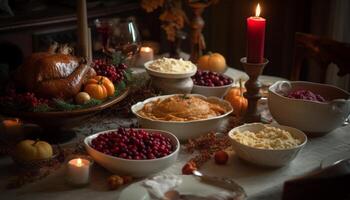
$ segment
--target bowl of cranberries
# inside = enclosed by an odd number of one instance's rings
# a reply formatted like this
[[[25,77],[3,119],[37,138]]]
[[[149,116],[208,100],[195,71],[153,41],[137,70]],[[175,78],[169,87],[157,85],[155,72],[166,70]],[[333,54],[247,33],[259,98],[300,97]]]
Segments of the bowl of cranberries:
[[[124,175],[130,175],[134,177],[144,177],[161,171],[167,168],[176,162],[180,146],[179,140],[170,132],[150,129],[119,128],[119,129],[103,131],[90,136],[86,137],[84,141],[85,147],[89,155],[99,164],[108,170],[113,173]]]
[[[310,136],[320,136],[330,132],[336,128],[342,125],[350,113],[350,93],[337,87],[331,85],[308,82],[300,81],[278,81],[269,87],[268,94],[268,104],[270,112],[274,119],[280,124],[297,128],[305,132]]]
[[[194,85],[192,91],[192,93],[196,94],[200,94],[208,97],[211,96],[215,96],[221,98],[226,94],[233,84],[233,79],[223,74],[218,73],[216,72],[208,71],[204,71],[198,70],[194,76],[192,76],[192,81],[193,79]]]

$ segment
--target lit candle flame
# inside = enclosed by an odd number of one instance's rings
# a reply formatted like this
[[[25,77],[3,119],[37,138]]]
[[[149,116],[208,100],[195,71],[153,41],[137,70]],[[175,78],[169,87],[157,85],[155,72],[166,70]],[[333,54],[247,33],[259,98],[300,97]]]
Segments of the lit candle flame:
[[[149,47],[141,47],[141,51],[146,52],[150,52],[153,50]]]
[[[77,161],[77,167],[79,167],[83,166],[83,163],[81,158],[78,158]]]
[[[261,11],[259,3],[258,4],[256,8],[256,15],[254,16],[259,17],[261,12]]]

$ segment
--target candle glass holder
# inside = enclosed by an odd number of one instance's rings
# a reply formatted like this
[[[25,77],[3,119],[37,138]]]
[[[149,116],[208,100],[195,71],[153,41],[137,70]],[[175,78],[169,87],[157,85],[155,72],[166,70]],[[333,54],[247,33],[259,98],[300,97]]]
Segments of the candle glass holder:
[[[90,156],[82,155],[74,155],[76,156],[71,156],[67,159],[66,166],[66,170],[65,179],[68,184],[75,187],[83,187],[89,184],[90,183],[91,169],[92,166],[94,162],[92,158]]]
[[[244,117],[243,120],[246,123],[256,122],[260,122],[261,118],[260,114],[258,110],[258,102],[261,97],[262,97],[260,93],[261,84],[258,79],[258,77],[262,74],[264,67],[270,62],[266,59],[263,60],[263,63],[248,63],[246,57],[242,57],[240,61],[241,62],[243,66],[245,71],[249,77],[249,80],[245,83],[246,93],[245,91],[244,96],[248,101],[248,107]]]
[[[142,46],[138,55],[138,56],[135,57],[136,61],[134,66],[137,67],[144,68],[144,63],[149,62],[147,61],[152,61],[154,58],[154,52],[152,48],[151,47],[143,46]]]
[[[96,19],[94,23],[95,23],[97,34],[98,32],[98,37],[101,41],[98,41],[99,45],[95,45],[94,49],[102,48],[102,52],[107,55],[112,56],[115,52],[119,52],[127,59],[131,59],[140,51],[141,43],[140,34],[136,25],[133,18],[106,18],[104,19]]]
[[[3,142],[10,145],[15,144],[19,141],[23,139],[24,139],[24,128],[23,124],[20,119],[16,118],[5,118],[0,121],[0,142]]]

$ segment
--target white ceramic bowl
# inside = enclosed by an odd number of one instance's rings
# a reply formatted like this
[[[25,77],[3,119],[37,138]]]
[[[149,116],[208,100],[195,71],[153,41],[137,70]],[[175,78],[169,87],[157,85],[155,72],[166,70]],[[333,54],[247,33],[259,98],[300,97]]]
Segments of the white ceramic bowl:
[[[144,65],[147,72],[150,76],[152,81],[152,85],[156,90],[160,91],[164,94],[188,93],[192,91],[193,86],[193,82],[191,78],[196,72],[197,68],[194,64],[192,70],[188,72],[182,73],[166,73],[157,71],[150,68],[149,69],[150,64],[154,61],[149,61],[144,64]]]
[[[190,121],[183,122],[175,121],[167,121],[150,119],[139,115],[137,112],[142,109],[145,104],[149,102],[156,101],[159,99],[163,100],[174,95],[169,95],[161,96],[150,98],[142,102],[139,102],[131,107],[132,112],[137,116],[139,124],[144,128],[149,128],[168,131],[176,135],[179,140],[185,140],[198,137],[200,135],[208,133],[212,131],[217,131],[222,124],[224,120],[223,119],[231,113],[233,109],[230,103],[217,97],[205,97],[201,95],[195,94],[188,94],[192,96],[195,96],[215,102],[220,104],[226,107],[228,111],[225,114],[207,119],[194,120]]]
[[[179,79],[187,78],[192,76],[196,73],[197,69],[197,66],[195,65],[193,65],[193,69],[190,71],[182,73],[167,73],[154,70],[149,67],[150,65],[153,61],[149,61],[145,63],[144,64],[145,68],[148,74],[150,74],[150,75],[162,78]]]
[[[298,81],[293,82],[283,81],[279,81],[269,87],[268,96],[268,105],[273,118],[280,124],[294,127],[306,132],[308,135],[319,136],[329,132],[338,127],[341,126],[350,113],[350,94],[343,90],[334,86],[330,85]],[[301,89],[309,90],[322,96],[326,99],[326,102],[316,102],[307,100],[293,99],[284,96],[292,91],[299,90]]]
[[[291,127],[274,124],[269,124],[268,126],[273,126],[287,131],[292,134],[293,137],[299,139],[303,142],[294,148],[279,150],[261,149],[248,146],[240,143],[234,139],[232,137],[236,131],[242,132],[245,131],[257,132],[264,128],[264,126],[267,126],[266,124],[258,123],[253,123],[249,124],[245,124],[241,126],[235,128],[230,131],[229,134],[232,142],[232,146],[238,156],[242,159],[254,164],[271,167],[280,167],[286,165],[296,158],[296,157],[307,141],[306,135],[301,131],[297,129]]]
[[[180,148],[180,144],[178,139],[171,133],[164,131],[148,129],[143,129],[149,132],[155,133],[159,133],[170,139],[175,149],[172,153],[167,156],[160,158],[144,160],[137,160],[125,159],[112,156],[103,153],[98,151],[91,147],[91,141],[99,135],[108,132],[115,130],[111,130],[103,131],[87,137],[84,140],[84,144],[87,151],[90,156],[99,164],[111,172],[120,175],[130,175],[134,177],[144,177],[161,171],[169,167],[176,162]]]
[[[225,96],[229,89],[233,86],[234,83],[233,79],[227,76],[222,74],[225,77],[231,79],[232,83],[227,85],[221,86],[215,86],[211,87],[207,86],[203,86],[194,84],[192,89],[192,93],[195,94],[199,94],[203,95],[207,97],[214,96],[221,98]]]
[[[218,86],[212,87],[207,86],[193,85],[192,92],[194,94],[200,94],[207,97],[214,96],[221,98],[225,96],[229,89],[232,87],[233,83],[231,84],[222,86]]]

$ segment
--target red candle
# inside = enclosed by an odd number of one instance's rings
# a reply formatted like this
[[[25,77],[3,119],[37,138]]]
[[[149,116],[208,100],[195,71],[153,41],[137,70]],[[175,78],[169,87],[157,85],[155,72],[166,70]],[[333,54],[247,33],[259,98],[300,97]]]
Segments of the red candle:
[[[260,7],[258,3],[256,10],[256,16],[254,16],[247,18],[247,62],[250,63],[263,63],[264,57],[264,50],[265,30],[266,21],[263,17],[259,17],[260,13]]]

